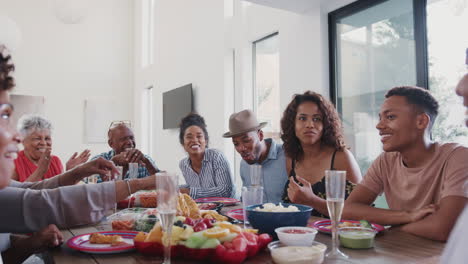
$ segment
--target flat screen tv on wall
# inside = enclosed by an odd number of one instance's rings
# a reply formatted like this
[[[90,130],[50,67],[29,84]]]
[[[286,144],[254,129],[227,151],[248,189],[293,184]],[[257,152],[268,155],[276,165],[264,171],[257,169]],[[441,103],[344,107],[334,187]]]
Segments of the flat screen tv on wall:
[[[193,103],[192,84],[188,84],[169,91],[163,93],[163,129],[169,129],[178,128],[181,120],[184,117],[188,114],[193,111]]]

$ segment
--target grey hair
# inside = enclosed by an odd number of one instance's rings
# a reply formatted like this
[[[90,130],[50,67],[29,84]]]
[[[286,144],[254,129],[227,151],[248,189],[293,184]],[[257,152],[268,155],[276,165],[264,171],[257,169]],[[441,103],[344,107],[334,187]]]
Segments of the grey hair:
[[[32,133],[33,132],[39,130],[49,130],[50,134],[51,133],[53,128],[51,122],[41,116],[37,115],[23,115],[18,121],[17,129],[22,136],[25,137]]]

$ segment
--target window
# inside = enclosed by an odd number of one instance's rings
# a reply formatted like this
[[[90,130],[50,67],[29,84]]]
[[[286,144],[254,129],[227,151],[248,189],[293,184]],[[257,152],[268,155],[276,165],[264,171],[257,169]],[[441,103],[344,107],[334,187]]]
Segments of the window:
[[[144,68],[154,63],[153,54],[154,32],[154,0],[142,0],[142,6],[141,4],[142,10],[142,34],[141,38],[142,52],[141,63],[142,61],[142,67]]]
[[[276,32],[261,39],[253,42],[253,99],[253,108],[257,115],[259,122],[269,122],[263,130],[265,134],[265,137],[271,137],[275,139],[279,139],[281,113],[279,108],[280,102],[279,91],[279,56],[278,33]]]
[[[392,0],[385,1],[361,0],[337,10],[329,14],[330,46],[330,77],[331,96],[342,118],[345,134],[346,142],[353,152],[363,174],[381,151],[380,139],[376,127],[379,109],[387,90],[393,87],[403,85],[417,85],[423,87],[428,87],[425,22],[425,10],[424,1]]]
[[[429,1],[427,7],[428,50],[429,60],[429,89],[439,102],[439,114],[433,128],[433,137],[436,141],[447,142],[457,142],[468,146],[468,131],[464,125],[464,108],[462,104],[462,98],[457,96],[454,91],[456,85],[466,71],[466,66],[464,65],[465,53],[468,41],[468,34],[466,34],[466,27],[468,20],[468,1],[440,0],[436,1]]]
[[[141,107],[142,127],[141,125],[142,131],[142,152],[148,154],[146,155],[152,156],[152,149],[153,143],[152,139],[153,131],[153,86],[143,89],[141,100],[142,104]]]

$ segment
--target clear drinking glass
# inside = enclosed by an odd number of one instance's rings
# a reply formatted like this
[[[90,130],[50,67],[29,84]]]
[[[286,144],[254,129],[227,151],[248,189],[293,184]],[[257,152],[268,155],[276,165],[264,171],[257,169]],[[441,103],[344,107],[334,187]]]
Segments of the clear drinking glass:
[[[118,172],[118,174],[114,174],[114,176],[111,175],[110,177],[111,177],[113,181],[121,180],[122,179],[123,167],[121,166],[115,166]],[[114,209],[114,213],[117,213],[117,204],[116,202]]]
[[[163,264],[171,264],[171,236],[173,223],[176,213],[176,209],[178,198],[178,177],[175,173],[162,172],[156,174],[156,183],[157,199],[158,203],[157,208],[159,215],[163,232],[167,233],[163,242],[164,248],[164,260]]]
[[[129,173],[129,177],[127,178],[131,179],[135,179],[138,178],[138,163],[129,163],[129,169],[128,167]]]
[[[250,177],[251,185],[254,186],[261,186],[262,184],[262,166],[258,164],[254,164],[249,166],[250,172]]]
[[[337,258],[346,259],[349,257],[341,252],[338,248],[338,242],[337,231],[338,225],[340,221],[344,203],[345,190],[346,180],[346,171],[326,170],[325,172],[326,194],[327,207],[332,225],[332,248],[330,252],[326,254],[326,258]]]
[[[250,205],[261,204],[263,201],[263,187],[259,186],[245,186],[243,187],[242,188],[242,192],[241,196],[243,208],[244,221],[244,228],[249,228],[249,223],[247,219],[246,211],[246,207]]]

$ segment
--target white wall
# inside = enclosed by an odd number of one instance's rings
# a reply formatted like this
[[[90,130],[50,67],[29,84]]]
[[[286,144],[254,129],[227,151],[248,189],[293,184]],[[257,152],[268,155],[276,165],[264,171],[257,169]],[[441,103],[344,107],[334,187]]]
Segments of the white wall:
[[[88,144],[84,142],[84,100],[91,97],[102,98],[111,98],[119,103],[115,107],[124,108],[125,115],[121,119],[131,119],[133,115],[133,15],[133,0],[109,0],[89,1],[90,5],[88,15],[81,24],[63,24],[53,15],[49,0],[0,0],[0,15],[8,16],[17,23],[22,34],[22,40],[19,47],[12,54],[16,69],[17,86],[14,93],[28,95],[40,95],[45,96],[46,105],[45,114],[52,122],[55,127],[53,138],[53,153],[61,157],[64,163],[73,152],[89,148],[95,154],[109,150],[108,144]]]
[[[229,115],[234,111],[252,107],[251,91],[252,87],[252,42],[279,30],[281,102],[279,106],[282,111],[290,101],[293,94],[302,92],[309,89],[328,95],[328,77],[323,77],[328,71],[328,67],[322,67],[324,49],[321,36],[322,10],[318,1],[306,12],[300,14],[253,4],[247,5],[238,0],[234,0],[234,16],[230,18],[223,18],[223,1],[215,0],[191,1],[174,0],[170,1],[156,1],[155,16],[155,65],[144,69],[137,63],[142,50],[139,36],[136,41],[135,88],[135,113],[139,111],[141,88],[154,84],[155,119],[154,132],[155,141],[153,151],[156,162],[162,169],[178,171],[178,161],[186,156],[178,141],[178,130],[162,130],[162,93],[188,83],[193,83],[195,92],[195,108],[206,120],[211,139],[210,146],[224,151],[234,168],[238,168],[239,157],[234,151],[230,139],[224,139],[220,136],[227,131]],[[137,24],[140,22],[141,11],[137,2],[135,13],[136,35],[140,34]],[[232,62],[230,55],[235,50],[235,76],[230,75]],[[229,90],[234,77],[235,91]],[[137,124],[142,124],[136,114]]]
[[[154,137],[153,156],[158,166],[162,169],[179,172],[178,162],[186,156],[179,142],[177,129],[162,130],[162,93],[189,83],[193,83],[194,93],[194,109],[205,118],[210,136],[210,147],[224,149],[225,140],[220,136],[224,132],[224,88],[223,67],[224,63],[223,12],[223,2],[218,0],[189,1],[181,0],[172,0],[170,1],[156,1],[155,10],[155,65],[146,69],[142,69],[139,63],[135,63],[135,86],[136,96],[141,95],[141,88],[149,84],[154,84]],[[141,52],[140,45],[136,44],[137,58]],[[142,14],[137,5],[136,14]],[[137,101],[135,110],[139,109]],[[140,17],[134,20],[139,21]]]

